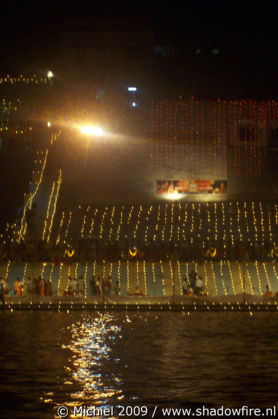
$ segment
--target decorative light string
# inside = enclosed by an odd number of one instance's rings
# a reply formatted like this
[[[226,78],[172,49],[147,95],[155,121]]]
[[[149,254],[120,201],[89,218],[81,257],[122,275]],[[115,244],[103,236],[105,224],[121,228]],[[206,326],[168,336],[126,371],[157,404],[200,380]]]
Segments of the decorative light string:
[[[118,282],[119,280],[119,288],[121,291],[121,262],[122,261],[118,260],[117,276],[117,278]]]
[[[28,197],[24,206],[22,218],[21,219],[19,232],[18,237],[18,242],[20,242],[24,237],[26,233],[27,224],[26,223],[26,215],[27,209],[31,210],[32,204],[41,184],[46,165],[48,153],[48,148],[45,153],[45,154],[40,175],[39,179],[36,185],[36,187],[34,193],[30,192]]]
[[[214,268],[213,263],[214,262],[210,261],[210,265],[213,279],[213,281],[215,289],[216,295],[218,295],[218,290],[216,282],[216,278]]]
[[[166,295],[165,286],[165,282],[164,269],[162,260],[160,260],[160,267],[162,275],[162,281],[163,293],[164,297]]]
[[[44,226],[42,236],[42,240],[44,240],[46,232],[46,230],[48,226],[49,213],[52,199],[55,188],[55,180],[52,184],[52,186],[49,198],[47,210],[46,215],[44,222]]]
[[[235,288],[233,275],[231,267],[230,261],[227,261],[227,263],[228,267],[231,280],[233,294],[236,295],[236,292]]]
[[[58,295],[61,295],[62,290],[61,289],[61,283],[62,273],[63,267],[63,263],[60,263],[59,269],[58,284]]]
[[[143,261],[143,272],[144,288],[144,293],[147,297],[148,294],[147,283],[146,266],[146,263],[144,259]]]
[[[57,181],[56,195],[55,196],[54,200],[53,209],[50,221],[48,233],[47,240],[47,242],[49,242],[52,230],[54,218],[55,216],[57,204],[58,199],[61,185],[62,181],[62,173],[60,169],[59,172],[59,177]]]
[[[178,100],[174,101],[152,101],[151,108],[151,146],[150,157],[152,175],[157,177],[159,172],[159,178],[170,179],[166,175],[175,169],[180,170],[186,168],[187,173],[186,178],[193,176],[198,179],[201,173],[207,169],[207,161],[211,162],[210,175],[225,180],[229,174],[241,175],[248,179],[262,175],[262,133],[268,121],[276,122],[278,119],[277,102],[273,101],[258,102],[251,100],[230,100],[202,101],[192,98],[187,101]]]
[[[126,263],[126,267],[127,279],[127,292],[131,291],[130,290],[130,271],[129,262],[127,259]]]
[[[86,299],[88,295],[87,287],[87,283],[88,269],[88,263],[85,264],[84,277],[84,295]]]
[[[56,241],[56,245],[58,245],[60,241],[61,236],[60,233],[61,235],[61,230],[63,226],[65,218],[65,213],[66,212],[62,211],[60,222],[59,224],[57,237]]]
[[[271,290],[271,286],[268,273],[267,271],[265,262],[262,263],[264,270],[267,282],[267,284],[270,290]]]
[[[224,295],[227,295],[228,294],[225,286],[223,271],[223,263],[221,259],[220,264],[220,274],[223,288],[224,292]]]
[[[21,84],[29,84],[42,85],[49,84],[50,82],[49,78],[45,77],[39,77],[39,76],[35,74],[27,76],[27,75],[20,74],[19,76],[11,76],[8,74],[5,76],[0,77],[0,84],[16,85]]]

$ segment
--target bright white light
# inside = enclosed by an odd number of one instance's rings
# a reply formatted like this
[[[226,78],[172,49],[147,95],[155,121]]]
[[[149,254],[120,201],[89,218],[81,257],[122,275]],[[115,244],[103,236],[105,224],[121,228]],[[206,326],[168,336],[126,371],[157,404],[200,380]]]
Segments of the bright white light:
[[[131,92],[136,92],[137,91],[137,87],[128,87],[128,91]]]
[[[50,69],[47,73],[47,77],[50,79],[54,77],[54,75],[52,71]]]
[[[137,106],[136,102],[132,102],[132,107],[136,107]]]
[[[51,122],[49,120],[47,123],[48,128],[49,127],[51,127]]]
[[[95,136],[99,137],[104,135],[104,132],[102,128],[97,126],[85,125],[87,126],[84,126],[80,127],[80,132],[85,135],[94,136]]]
[[[162,195],[164,199],[169,200],[178,200],[185,196],[184,195],[179,193],[177,190],[173,190],[175,191],[172,193],[166,193]]]

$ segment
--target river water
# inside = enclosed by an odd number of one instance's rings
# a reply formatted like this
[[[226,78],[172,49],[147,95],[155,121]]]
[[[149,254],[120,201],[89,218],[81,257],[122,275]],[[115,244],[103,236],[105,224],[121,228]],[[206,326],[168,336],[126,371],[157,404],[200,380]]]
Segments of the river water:
[[[276,404],[277,397],[278,345],[278,313],[200,313],[131,313],[39,312],[0,312],[1,337],[0,342],[0,387],[2,403],[0,409],[0,418],[57,418],[57,407],[64,404],[72,412],[75,406],[115,407],[110,417],[119,417],[116,406],[145,406],[149,409],[148,414],[157,404],[158,408],[156,417],[161,417],[158,410],[164,407],[206,406],[217,407],[222,405],[226,407],[239,406],[270,407]],[[138,417],[144,417],[144,412]]]

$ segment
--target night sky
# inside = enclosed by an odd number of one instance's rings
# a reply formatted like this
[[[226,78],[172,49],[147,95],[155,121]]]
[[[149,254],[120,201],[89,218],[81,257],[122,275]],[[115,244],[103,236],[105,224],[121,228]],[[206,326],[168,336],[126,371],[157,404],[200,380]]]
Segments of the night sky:
[[[155,45],[168,45],[180,48],[184,52],[170,63],[176,70],[174,78],[178,80],[183,72],[200,77],[200,84],[207,73],[220,73],[215,77],[220,83],[245,85],[247,93],[257,91],[258,95],[277,98],[277,58],[278,54],[277,41],[277,5],[273,2],[246,2],[242,4],[234,2],[213,3],[209,2],[184,2],[184,9],[178,2],[166,7],[158,2],[154,3],[134,5],[135,2],[92,2],[70,5],[65,3],[38,2],[35,7],[27,4],[15,5],[9,2],[3,5],[1,13],[1,52],[0,69],[1,73],[35,72],[39,73],[56,61],[63,48],[63,32],[73,25],[80,30],[93,28],[95,19],[113,18],[116,23],[119,18],[126,23],[126,27],[132,27],[132,22],[136,19],[144,19],[148,28],[153,32]],[[211,54],[214,49],[220,51],[216,54]]]

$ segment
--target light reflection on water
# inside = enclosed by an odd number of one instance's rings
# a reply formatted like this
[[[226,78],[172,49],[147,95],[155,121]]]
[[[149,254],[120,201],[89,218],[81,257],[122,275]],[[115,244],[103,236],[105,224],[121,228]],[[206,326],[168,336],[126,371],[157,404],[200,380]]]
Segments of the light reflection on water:
[[[76,406],[80,405],[106,407],[121,405],[145,405],[150,408],[155,405],[166,407],[203,406],[241,406],[245,405],[270,407],[277,402],[276,377],[278,366],[278,314],[256,313],[252,317],[247,313],[195,313],[188,316],[183,313],[123,313],[100,313],[6,312],[0,315],[0,384],[1,398],[6,401],[5,410],[0,411],[0,418],[47,419],[57,417],[55,413],[58,405]]]
[[[70,396],[73,401],[67,404],[72,407],[81,405],[92,406],[102,405],[104,407],[110,407],[110,401],[113,397],[113,404],[116,399],[122,400],[124,396],[121,387],[121,379],[116,375],[115,371],[117,371],[116,365],[119,360],[113,357],[112,349],[113,341],[121,338],[120,332],[122,327],[112,324],[113,316],[105,313],[93,319],[73,323],[71,327],[71,332],[72,338],[69,345],[63,345],[63,349],[69,349],[72,353],[71,359],[69,359],[71,366],[66,367],[67,373],[71,375],[73,382],[65,380],[64,385],[69,384],[78,383],[80,390],[71,392]]]

